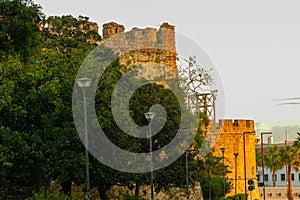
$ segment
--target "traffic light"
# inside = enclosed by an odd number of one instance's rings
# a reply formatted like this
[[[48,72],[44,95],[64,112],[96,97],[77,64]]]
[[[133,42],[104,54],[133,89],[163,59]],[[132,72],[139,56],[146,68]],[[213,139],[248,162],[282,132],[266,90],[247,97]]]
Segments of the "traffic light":
[[[248,183],[248,189],[249,191],[253,191],[255,187],[254,186],[254,181],[251,179],[249,179],[247,183]]]

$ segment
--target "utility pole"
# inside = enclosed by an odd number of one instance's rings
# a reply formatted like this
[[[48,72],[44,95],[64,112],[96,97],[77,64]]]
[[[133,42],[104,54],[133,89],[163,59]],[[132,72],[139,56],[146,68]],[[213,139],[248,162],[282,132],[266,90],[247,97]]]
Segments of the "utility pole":
[[[289,189],[289,184],[288,186],[289,182],[288,169],[288,165],[286,165],[286,182],[287,192],[288,200],[290,198]],[[287,129],[285,132],[285,149],[287,145],[288,131]]]

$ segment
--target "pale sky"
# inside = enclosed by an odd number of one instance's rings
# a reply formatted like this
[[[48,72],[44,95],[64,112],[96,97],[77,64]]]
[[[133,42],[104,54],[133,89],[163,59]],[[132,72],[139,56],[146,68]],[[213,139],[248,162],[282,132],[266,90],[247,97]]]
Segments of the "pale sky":
[[[202,47],[207,53],[217,69],[221,77],[225,93],[225,118],[250,119],[272,126],[300,125],[300,104],[279,106],[275,100],[285,98],[300,97],[300,86],[299,82],[300,62],[300,0],[253,0],[249,1],[241,0],[200,0],[188,1],[154,0],[150,1],[132,0],[111,0],[107,1],[91,0],[80,1],[68,0],[35,0],[34,2],[42,5],[45,15],[65,15],[70,14],[76,17],[80,15],[89,16],[90,20],[98,23],[101,35],[102,24],[107,22],[114,21],[125,26],[125,30],[129,31],[133,27],[153,27],[158,28],[164,21],[176,26],[176,31],[188,37]]]

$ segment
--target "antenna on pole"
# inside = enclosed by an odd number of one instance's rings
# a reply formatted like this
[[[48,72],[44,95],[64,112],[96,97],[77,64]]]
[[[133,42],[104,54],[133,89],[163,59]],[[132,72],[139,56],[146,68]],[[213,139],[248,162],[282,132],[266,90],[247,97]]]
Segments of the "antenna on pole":
[[[285,134],[285,147],[287,145],[288,137],[288,129],[286,129]]]

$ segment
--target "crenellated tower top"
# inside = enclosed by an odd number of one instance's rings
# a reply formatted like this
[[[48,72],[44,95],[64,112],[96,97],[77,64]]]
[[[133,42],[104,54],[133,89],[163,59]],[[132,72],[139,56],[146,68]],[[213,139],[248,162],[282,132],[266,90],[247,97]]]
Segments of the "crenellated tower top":
[[[165,80],[176,77],[177,75],[176,57],[175,36],[175,26],[169,24],[165,22],[161,25],[159,29],[148,27],[143,29],[139,28],[134,28],[126,32],[124,26],[113,22],[111,22],[103,25],[103,41],[99,44],[103,44],[107,47],[111,48],[114,52],[119,53],[120,57],[120,63],[125,65],[129,68],[136,66],[143,66],[143,70],[139,70],[139,76],[143,76],[150,80],[161,78]]]
[[[250,133],[254,133],[254,122],[253,120],[237,119],[234,120],[230,119],[221,119],[223,120],[219,120],[219,127],[221,127],[221,132],[225,132],[224,133],[228,132],[241,133],[246,132]]]
[[[103,37],[103,41],[108,40],[117,34],[116,38],[112,39],[119,43],[115,45],[119,47],[121,46],[127,49],[154,49],[165,50],[171,52],[175,58],[171,58],[175,65],[176,58],[175,35],[175,26],[171,25],[166,22],[163,23],[158,30],[156,28],[152,28],[148,27],[144,29],[134,28],[126,33],[123,25],[118,24],[114,22],[110,22],[103,25],[103,31],[102,29]],[[110,39],[110,44],[114,44],[113,43]]]

